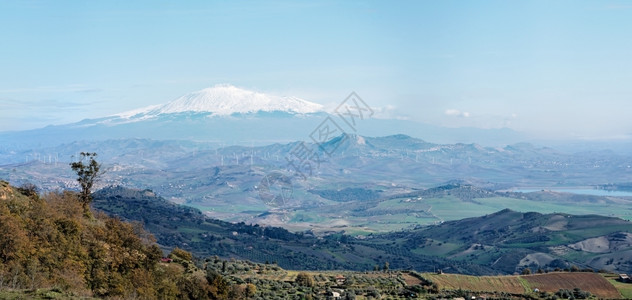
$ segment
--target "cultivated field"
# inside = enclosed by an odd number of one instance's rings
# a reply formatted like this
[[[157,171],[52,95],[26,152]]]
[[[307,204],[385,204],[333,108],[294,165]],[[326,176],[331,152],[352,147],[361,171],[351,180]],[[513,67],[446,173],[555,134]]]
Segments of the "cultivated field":
[[[601,298],[613,299],[617,298],[621,298],[620,292],[607,280],[599,274],[595,273],[551,273],[540,275],[521,276],[528,284],[533,289],[537,288],[542,291],[551,292],[555,292],[561,289],[567,289],[580,288],[581,290],[588,291]]]
[[[479,292],[493,292],[491,291],[519,294],[529,293],[536,289],[547,292],[554,293],[561,289],[573,290],[575,288],[590,292],[600,298],[611,299],[618,299],[622,298],[621,294],[618,289],[601,275],[596,273],[559,273],[540,274],[521,276],[473,276],[453,274],[423,274],[424,277],[437,284],[441,290],[452,290],[461,289]]]
[[[473,291],[476,292],[491,292],[495,291],[512,293],[515,294],[522,294],[529,291],[518,276],[474,276],[455,274],[423,274],[424,277],[437,284],[440,290],[456,290],[460,289]]]
[[[619,276],[616,274],[603,274],[604,278],[610,282],[611,284],[617,288],[625,300],[626,299],[632,299],[632,284],[628,283],[624,283],[617,280]]]

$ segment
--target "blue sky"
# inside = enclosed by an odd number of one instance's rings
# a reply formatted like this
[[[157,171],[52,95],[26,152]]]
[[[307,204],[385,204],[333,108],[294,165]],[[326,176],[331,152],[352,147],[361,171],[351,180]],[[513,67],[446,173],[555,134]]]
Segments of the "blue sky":
[[[0,1],[0,130],[20,130],[108,115],[153,104],[165,103],[189,92],[224,83],[267,93],[296,96],[326,105],[334,105],[354,90],[371,105],[380,108],[383,116],[401,117],[422,122],[451,127],[469,126],[485,128],[507,127],[545,138],[623,138],[632,135],[632,1],[222,1]]]

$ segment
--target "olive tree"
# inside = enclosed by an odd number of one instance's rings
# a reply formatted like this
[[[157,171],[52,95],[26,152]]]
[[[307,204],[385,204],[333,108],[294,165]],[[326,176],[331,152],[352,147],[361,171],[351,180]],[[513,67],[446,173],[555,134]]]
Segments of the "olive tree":
[[[315,286],[314,285],[314,281],[312,277],[308,274],[304,272],[300,272],[296,277],[295,282],[298,286],[311,287]]]

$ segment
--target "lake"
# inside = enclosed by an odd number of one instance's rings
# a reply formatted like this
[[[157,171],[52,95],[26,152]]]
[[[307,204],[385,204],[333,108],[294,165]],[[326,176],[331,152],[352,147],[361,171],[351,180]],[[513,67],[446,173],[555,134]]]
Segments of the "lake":
[[[516,192],[521,192],[526,193],[540,191],[544,190],[558,192],[578,194],[592,195],[601,196],[609,196],[622,197],[626,196],[628,197],[632,197],[632,192],[628,191],[612,191],[596,189],[580,188],[534,188],[530,189],[515,189],[511,191]]]

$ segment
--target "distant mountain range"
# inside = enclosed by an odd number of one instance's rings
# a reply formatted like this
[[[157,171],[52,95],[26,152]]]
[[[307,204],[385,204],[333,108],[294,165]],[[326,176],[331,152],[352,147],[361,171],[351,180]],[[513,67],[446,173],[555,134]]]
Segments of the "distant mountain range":
[[[98,141],[78,141],[42,147],[35,150],[22,150],[0,151],[0,173],[8,168],[25,171],[32,167],[42,168],[68,162],[81,151],[97,152],[101,160],[109,170],[106,180],[123,171],[143,173],[126,180],[136,180],[142,184],[153,172],[190,171],[192,175],[207,169],[218,168],[224,171],[233,169],[254,170],[263,173],[277,169],[286,169],[293,152],[299,145],[305,145],[318,156],[318,161],[313,161],[312,176],[334,179],[344,172],[347,182],[360,182],[365,178],[368,182],[391,181],[401,183],[415,181],[429,186],[456,179],[477,179],[483,182],[493,182],[512,185],[518,183],[523,186],[578,185],[604,184],[611,182],[625,182],[630,180],[631,157],[607,152],[597,152],[570,154],[525,143],[514,144],[503,147],[487,147],[476,144],[436,144],[402,134],[380,137],[370,137],[353,134],[340,134],[320,144],[312,141],[302,142],[277,143],[261,146],[230,146],[218,147],[213,144],[183,140],[113,139]],[[155,183],[144,186],[156,188]]]
[[[120,139],[72,142],[37,150],[0,152],[0,177],[16,185],[31,182],[45,190],[76,188],[74,176],[67,163],[81,151],[97,152],[99,160],[107,171],[98,186],[117,185],[136,188],[149,188],[171,201],[192,205],[208,211],[218,218],[233,220],[246,220],[269,209],[262,201],[259,187],[268,174],[279,172],[290,177],[293,193],[290,205],[301,207],[318,207],[332,204],[310,190],[333,190],[358,187],[384,191],[385,195],[423,189],[456,180],[495,190],[515,187],[536,188],[595,186],[611,183],[632,181],[632,157],[608,152],[595,152],[571,154],[523,143],[500,147],[488,147],[475,144],[436,144],[401,134],[381,137],[370,137],[353,134],[341,134],[322,143],[306,142],[275,143],[263,146],[232,146],[216,147],[205,143],[178,140]],[[289,162],[311,152],[310,159],[301,162],[301,170],[296,170]]]
[[[360,119],[356,117],[357,126],[351,127],[333,111],[326,112],[322,105],[294,97],[284,97],[260,93],[242,89],[229,85],[219,85],[185,95],[165,104],[151,106],[94,119],[85,119],[76,123],[49,126],[38,129],[14,132],[0,132],[0,152],[34,150],[77,141],[95,141],[111,139],[142,138],[161,140],[180,140],[199,141],[218,145],[264,145],[276,142],[288,142],[298,140],[308,140],[311,133],[328,118],[338,125],[336,135],[343,133],[352,133],[370,136],[379,136],[397,134],[406,134],[442,143],[463,142],[476,142],[489,145],[502,145],[524,140],[524,135],[508,129],[446,128],[406,120],[371,118],[367,115]],[[341,95],[341,102],[346,95]]]

